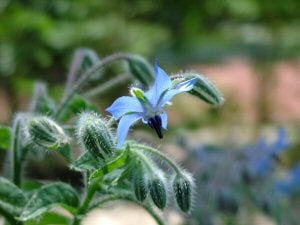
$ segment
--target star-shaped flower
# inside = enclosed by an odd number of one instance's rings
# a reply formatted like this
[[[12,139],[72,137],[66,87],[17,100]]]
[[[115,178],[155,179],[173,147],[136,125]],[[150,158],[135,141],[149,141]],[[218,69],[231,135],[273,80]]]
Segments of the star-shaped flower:
[[[156,72],[156,79],[153,86],[149,90],[145,92],[137,88],[132,88],[131,91],[132,97],[128,96],[124,96],[116,99],[112,105],[105,110],[111,113],[115,119],[120,119],[117,131],[118,141],[117,147],[120,148],[124,143],[130,127],[137,121],[141,119],[145,123],[155,130],[159,137],[163,139],[162,128],[166,129],[168,120],[167,114],[163,107],[176,95],[180,93],[190,91],[193,87],[198,78],[195,78],[179,83],[174,87],[170,78],[163,69],[161,69],[157,62],[155,66]]]

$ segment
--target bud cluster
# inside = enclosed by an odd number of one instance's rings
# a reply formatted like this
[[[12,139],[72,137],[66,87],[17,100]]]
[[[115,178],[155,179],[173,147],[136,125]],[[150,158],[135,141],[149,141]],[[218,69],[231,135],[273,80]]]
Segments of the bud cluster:
[[[167,181],[166,176],[157,166],[153,161],[149,155],[139,152],[136,156],[141,156],[140,158],[136,157],[135,169],[132,176],[132,181],[134,192],[136,199],[140,202],[144,202],[149,194],[150,194],[152,201],[159,209],[163,209],[166,207],[168,200],[168,192],[173,195],[176,202],[181,211],[187,213],[189,212],[192,206],[192,200],[194,183],[192,178],[190,174],[184,171],[177,171],[170,183]]]

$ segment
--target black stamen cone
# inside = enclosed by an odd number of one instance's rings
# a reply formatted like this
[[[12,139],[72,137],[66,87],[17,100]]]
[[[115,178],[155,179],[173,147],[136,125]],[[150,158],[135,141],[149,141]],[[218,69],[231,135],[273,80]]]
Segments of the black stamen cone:
[[[149,119],[148,120],[148,124],[151,128],[155,129],[156,132],[159,138],[161,139],[163,138],[162,129],[162,121],[160,116],[156,115],[157,116],[152,117]]]

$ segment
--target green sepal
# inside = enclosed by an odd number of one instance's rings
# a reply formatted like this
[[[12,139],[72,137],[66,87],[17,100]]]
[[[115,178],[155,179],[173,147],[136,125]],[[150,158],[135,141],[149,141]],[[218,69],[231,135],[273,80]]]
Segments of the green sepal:
[[[0,126],[0,149],[2,149],[9,150],[10,146],[11,134],[11,129],[8,127],[4,126]]]
[[[136,167],[133,175],[133,179],[132,181],[135,195],[136,199],[140,202],[143,202],[147,197],[149,189],[148,186],[148,179],[146,170],[140,161],[136,165]]]
[[[92,173],[89,179],[90,179],[91,182],[92,180],[101,178],[105,175],[126,164],[129,157],[129,152],[130,152],[129,148],[126,148],[126,149],[122,151],[117,151],[121,153],[114,159],[108,162],[104,165]]]
[[[59,205],[69,210],[72,214],[79,205],[79,199],[77,194],[75,190],[69,185],[61,182],[57,182],[52,184],[46,185],[33,192],[23,210],[21,214],[18,219],[22,221],[25,221],[36,218],[46,212],[50,210],[54,206]]]
[[[160,209],[164,209],[166,205],[167,201],[167,194],[164,182],[159,178],[158,177],[153,179],[152,179],[149,184],[149,186],[150,194],[154,204]]]
[[[0,178],[0,210],[4,216],[7,215],[12,216],[10,217],[15,217],[19,216],[22,211],[22,210],[26,203],[26,196],[21,189],[20,189],[14,184],[10,181],[5,178],[1,177]]]
[[[192,181],[187,177],[185,177],[177,175],[174,180],[173,183],[173,189],[175,197],[177,204],[182,211],[186,213],[190,211],[192,203]]]
[[[175,75],[171,77],[173,85],[176,86],[178,83],[186,81],[194,78],[198,78],[193,88],[189,93],[214,106],[222,106],[225,100],[222,94],[212,81],[205,76],[203,75],[192,73],[185,73],[181,75]]]
[[[69,143],[69,138],[65,132],[62,127],[49,117],[43,116],[37,116],[29,119],[26,126],[26,131],[28,132],[30,141],[35,144],[49,150],[57,150],[65,145]]]
[[[116,148],[114,139],[115,139],[110,127],[107,121],[101,116],[96,113],[92,112],[84,112],[80,114],[76,129],[78,139],[82,146],[84,146],[85,150],[90,152],[95,158],[101,159],[105,161],[110,160],[114,156]]]

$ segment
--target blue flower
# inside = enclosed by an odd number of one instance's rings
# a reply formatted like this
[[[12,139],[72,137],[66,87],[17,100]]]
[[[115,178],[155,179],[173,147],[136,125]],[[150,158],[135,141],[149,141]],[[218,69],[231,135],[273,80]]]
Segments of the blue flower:
[[[257,174],[259,174],[264,175],[272,170],[278,161],[282,153],[289,148],[290,144],[290,142],[287,130],[283,128],[279,128],[277,132],[277,137],[274,143],[268,143],[266,139],[262,138],[254,145],[244,149],[247,156],[249,160],[249,166],[251,171]]]
[[[278,180],[275,185],[278,191],[281,193],[286,195],[299,193],[300,189],[300,165],[298,164],[290,170],[285,178],[285,179]]]
[[[159,138],[163,138],[162,128],[166,129],[168,120],[167,114],[164,108],[167,103],[176,95],[180,93],[190,91],[197,80],[196,77],[173,86],[170,78],[163,69],[162,70],[156,62],[155,68],[156,70],[156,79],[153,85],[149,90],[145,92],[137,88],[132,88],[131,91],[132,97],[128,96],[124,96],[116,99],[112,105],[105,110],[111,113],[115,119],[120,119],[117,131],[118,141],[118,148],[122,147],[126,138],[130,127],[136,122],[141,119],[145,123],[155,130]]]

